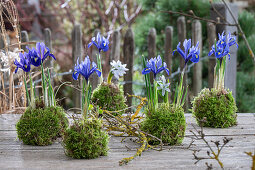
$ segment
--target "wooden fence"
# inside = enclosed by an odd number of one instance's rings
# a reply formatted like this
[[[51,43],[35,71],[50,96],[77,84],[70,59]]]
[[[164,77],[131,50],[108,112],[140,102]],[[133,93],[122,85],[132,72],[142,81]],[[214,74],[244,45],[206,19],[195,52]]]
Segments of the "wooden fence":
[[[123,59],[122,63],[126,63],[129,70],[124,77],[124,93],[132,94],[133,84],[133,65],[135,54],[134,32],[129,27],[124,35],[123,41],[121,41],[120,31],[115,31],[112,35],[110,58],[112,60],[119,60],[121,55],[121,46],[122,44]],[[199,41],[200,55],[201,59],[203,46],[202,41],[202,27],[200,21],[196,20],[193,20],[191,28],[192,37],[187,37],[186,25],[187,25],[185,17],[182,16],[178,18],[177,23],[178,40],[183,43],[184,39],[192,38],[192,45],[196,45],[196,42]],[[208,59],[208,63],[199,62],[193,65],[193,74],[192,79],[193,83],[192,90],[192,95],[194,96],[198,94],[202,88],[202,64],[208,64],[208,86],[210,89],[213,85],[213,80],[214,68],[216,61],[213,57]],[[82,44],[82,34],[81,25],[75,25],[72,32],[72,54],[74,65],[79,57],[81,61],[84,57],[83,50],[84,44]],[[165,27],[164,59],[170,69],[170,75],[172,72],[171,68],[173,59],[172,52],[176,47],[173,47],[173,34],[174,28],[170,26]],[[235,97],[236,69],[236,51],[231,56],[231,61],[227,61],[225,84],[227,88],[231,89]],[[222,32],[224,29],[226,33],[235,31],[235,28],[222,25],[217,25],[217,27],[211,23],[207,23],[207,36],[209,47],[210,47],[214,44],[216,37],[216,32]],[[148,44],[148,59],[157,56],[156,43],[156,37],[157,37],[155,28],[151,28],[148,32],[147,42]],[[44,30],[45,44],[51,49],[52,47],[51,36],[51,32],[48,28]],[[81,106],[81,98],[80,91],[75,90],[73,94],[74,98],[73,100],[76,108]],[[231,18],[222,4],[216,4],[215,8],[219,10],[222,15],[228,20]],[[26,31],[21,31],[21,38],[22,42],[29,42]],[[97,76],[92,76],[91,81],[94,89],[99,82]],[[92,56],[90,56],[95,63],[96,61],[96,56],[98,52],[93,46]],[[178,55],[180,62],[180,69],[184,68],[184,59],[179,55]],[[187,87],[187,74],[184,75],[184,86]],[[212,10],[211,13],[212,19],[216,19],[217,15]],[[132,101],[131,98],[127,98],[128,106],[132,105]],[[53,67],[52,62],[48,62],[47,65]],[[75,85],[79,85],[81,82],[74,82]],[[95,36],[99,30],[94,31],[94,36]],[[188,99],[187,97],[186,103],[188,103]],[[187,110],[187,105],[184,106]],[[21,47],[26,50],[24,46]]]

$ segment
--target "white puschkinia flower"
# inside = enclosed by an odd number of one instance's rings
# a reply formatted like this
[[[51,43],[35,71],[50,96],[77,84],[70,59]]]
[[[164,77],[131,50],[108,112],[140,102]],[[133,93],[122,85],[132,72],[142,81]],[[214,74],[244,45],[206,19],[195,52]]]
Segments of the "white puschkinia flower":
[[[162,95],[164,96],[165,95],[165,91],[171,92],[170,91],[169,87],[170,83],[167,83],[166,79],[164,75],[163,74],[160,78],[159,82],[158,80],[157,82],[159,86],[157,88],[158,90],[162,90]]]
[[[126,64],[120,64],[122,63],[118,60],[117,62],[113,60],[110,64],[111,64],[112,68],[111,71],[116,78],[119,79],[119,77],[124,75],[128,69],[126,68]]]

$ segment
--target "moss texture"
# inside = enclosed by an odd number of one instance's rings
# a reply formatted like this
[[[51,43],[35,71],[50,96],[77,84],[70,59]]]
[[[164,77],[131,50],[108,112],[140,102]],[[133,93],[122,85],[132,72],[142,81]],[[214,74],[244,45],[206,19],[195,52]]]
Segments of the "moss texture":
[[[159,104],[159,106],[156,110],[155,113],[151,113],[147,110],[145,111],[146,115],[146,116],[145,120],[141,123],[141,128],[142,130],[159,138],[161,138],[163,143],[171,145],[180,144],[182,143],[185,133],[186,125],[183,108],[180,106],[176,106],[170,105],[166,103]],[[156,142],[151,140],[150,143],[153,144],[159,144]]]
[[[23,115],[21,117],[19,121],[16,126],[17,130],[18,138],[23,141],[24,144],[31,145],[36,145],[43,146],[47,145],[52,144],[54,140],[62,134],[65,128],[67,128],[68,124],[68,120],[65,115],[64,110],[60,107],[49,107],[45,108],[37,108],[35,109],[27,108]]]
[[[93,103],[98,106],[102,109],[110,111],[115,111],[122,110],[128,107],[125,102],[126,102],[126,98],[124,96],[123,91],[119,89],[118,85],[112,84],[114,83],[109,84],[105,82],[104,82],[96,88],[93,92],[92,97],[92,103]],[[121,114],[125,113],[123,112],[125,111],[121,112],[119,113]]]
[[[91,159],[96,158],[100,156],[104,156],[107,155],[108,147],[109,136],[108,135],[102,128],[102,124],[101,120],[97,119],[88,119],[90,120],[85,120],[84,123],[76,123],[66,130],[63,141],[63,147],[64,145],[66,155],[75,158],[82,159],[80,158]]]
[[[224,128],[232,126],[237,124],[237,118],[236,120],[237,115],[236,113],[237,109],[236,104],[231,92],[223,89],[223,90],[218,91],[220,90],[213,89],[209,90],[210,89],[203,89],[199,94],[198,96],[194,98],[192,111],[193,114],[196,118],[198,124],[201,125],[201,124],[199,120],[201,120],[206,117],[206,122],[203,123],[203,126],[208,127],[220,128]]]

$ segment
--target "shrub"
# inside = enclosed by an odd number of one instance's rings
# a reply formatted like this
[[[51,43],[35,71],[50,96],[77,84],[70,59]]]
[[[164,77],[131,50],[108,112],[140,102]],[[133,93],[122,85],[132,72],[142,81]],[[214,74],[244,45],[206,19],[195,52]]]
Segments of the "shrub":
[[[150,113],[148,109],[145,111],[146,115],[146,116],[145,120],[141,123],[141,129],[146,132],[155,136],[162,139],[162,142],[170,145],[181,144],[185,134],[186,125],[183,108],[180,106],[176,106],[170,105],[166,103],[159,104],[159,106],[156,110],[155,113]],[[151,140],[150,139],[150,143],[155,144],[158,142]]]
[[[65,114],[62,108],[60,107],[53,107],[41,108],[39,107],[35,109],[27,108],[23,115],[21,117],[19,121],[16,126],[17,130],[18,138],[23,141],[24,144],[32,145],[36,145],[43,146],[51,144],[57,137],[61,135],[62,131],[68,126],[68,120],[65,116]]]
[[[227,90],[222,90],[210,89],[212,90],[207,89],[203,89],[198,95],[198,96],[194,98],[192,111],[196,119],[198,124],[201,125],[201,120],[206,117],[206,122],[203,123],[203,126],[208,127],[220,128],[224,128],[232,126],[237,124],[237,122],[236,117],[237,117],[236,113],[237,109],[236,104],[231,92]]]
[[[108,135],[104,130],[103,132],[101,120],[97,119],[87,119],[89,120],[84,120],[84,122],[77,122],[65,131],[63,142],[63,145],[65,149],[65,154],[73,158],[76,158],[81,159],[79,158],[91,159],[107,155],[108,147],[109,136]]]
[[[118,86],[112,83],[110,84],[104,82],[96,88],[93,92],[91,102],[98,106],[102,109],[110,111],[116,111],[125,109],[128,106],[124,103],[126,102],[126,98],[125,98],[122,90],[120,90]],[[124,111],[119,113],[124,113]]]

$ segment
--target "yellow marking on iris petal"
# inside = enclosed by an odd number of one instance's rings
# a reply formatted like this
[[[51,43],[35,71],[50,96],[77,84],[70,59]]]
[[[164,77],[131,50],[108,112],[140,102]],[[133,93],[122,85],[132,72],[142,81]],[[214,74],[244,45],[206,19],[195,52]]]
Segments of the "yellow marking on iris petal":
[[[35,62],[36,62],[38,58],[35,58]]]
[[[196,55],[196,58],[198,58],[198,55]]]
[[[27,68],[27,65],[24,65],[25,68]]]
[[[106,46],[106,42],[102,45]]]
[[[218,52],[218,55],[220,55],[220,52]]]
[[[75,74],[77,74],[76,70],[74,73]]]
[[[221,41],[221,44],[223,44],[223,41]]]

